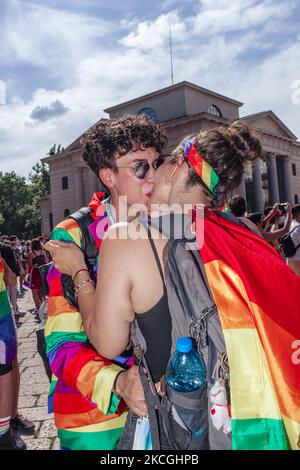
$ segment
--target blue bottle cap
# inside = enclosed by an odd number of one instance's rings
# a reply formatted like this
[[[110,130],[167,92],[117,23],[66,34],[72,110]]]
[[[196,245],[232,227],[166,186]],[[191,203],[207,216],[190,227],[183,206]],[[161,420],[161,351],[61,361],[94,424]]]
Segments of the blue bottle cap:
[[[181,337],[177,339],[176,344],[176,348],[178,352],[186,353],[190,352],[193,348],[193,345],[192,340],[188,337]]]

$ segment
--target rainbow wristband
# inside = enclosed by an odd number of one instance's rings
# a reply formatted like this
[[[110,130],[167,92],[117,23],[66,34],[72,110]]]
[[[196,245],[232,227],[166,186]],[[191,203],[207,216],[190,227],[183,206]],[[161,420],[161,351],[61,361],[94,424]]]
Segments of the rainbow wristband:
[[[91,279],[87,279],[89,280],[84,280],[79,283],[79,284],[75,286],[75,297],[77,300],[78,296],[78,293],[81,288],[88,284],[95,285],[95,282]]]

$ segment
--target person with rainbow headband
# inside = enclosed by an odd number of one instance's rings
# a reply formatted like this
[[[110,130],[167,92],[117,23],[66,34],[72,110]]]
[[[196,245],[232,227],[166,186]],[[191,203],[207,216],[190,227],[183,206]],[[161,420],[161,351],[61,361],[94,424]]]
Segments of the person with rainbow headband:
[[[151,201],[156,204],[168,197],[169,206],[175,205],[182,214],[194,207],[191,214],[195,224],[198,258],[190,256],[188,268],[179,282],[173,277],[174,286],[167,284],[168,248],[168,238],[157,230],[159,225],[154,218],[145,226],[142,218],[130,224],[116,224],[109,229],[101,248],[102,267],[99,271],[96,290],[88,285],[90,278],[87,272],[80,273],[77,291],[80,310],[87,335],[99,353],[109,358],[115,357],[125,349],[128,343],[133,321],[143,336],[141,343],[155,389],[160,393],[167,364],[171,354],[174,329],[186,330],[184,336],[197,335],[197,329],[193,332],[180,297],[182,286],[186,288],[185,300],[189,299],[196,312],[202,301],[197,290],[196,279],[210,290],[217,333],[207,330],[206,335],[217,335],[221,351],[228,357],[229,375],[225,396],[230,400],[225,404],[231,425],[224,431],[214,423],[213,414],[207,409],[208,441],[202,442],[202,433],[197,437],[203,448],[243,450],[278,450],[299,449],[300,435],[300,404],[299,345],[300,315],[298,299],[300,288],[299,278],[287,267],[278,254],[267,242],[253,233],[232,216],[219,211],[228,194],[240,185],[245,163],[257,160],[262,154],[261,142],[243,121],[237,121],[226,127],[200,131],[196,137],[185,139],[171,155],[165,157],[156,171]],[[50,242],[48,246],[60,271],[72,275],[85,267],[84,258],[76,246]],[[132,409],[122,440],[126,449],[132,443],[137,412]],[[213,371],[219,363],[210,364],[206,357],[207,387],[211,390],[215,379]],[[204,268],[206,282],[193,277],[192,264]],[[182,250],[180,259],[174,260],[182,266],[188,255],[188,250]],[[140,233],[141,237],[132,237],[133,223],[137,228],[134,233]],[[185,320],[178,325],[180,308]],[[203,217],[197,215],[197,208],[200,204]],[[207,296],[207,290],[201,289],[202,296]]]
[[[48,314],[45,331],[48,358],[53,375],[49,395],[49,411],[54,411],[55,421],[62,449],[79,450],[110,450],[116,448],[125,423],[127,406],[132,407],[139,413],[146,415],[146,408],[142,389],[136,368],[131,366],[132,362],[130,355],[126,354],[112,361],[100,356],[88,340],[79,311],[65,299],[61,273],[52,266],[47,275],[49,289]],[[83,158],[100,180],[105,189],[105,193],[95,193],[89,206],[91,219],[88,228],[99,250],[105,233],[109,227],[119,220],[127,220],[128,207],[140,205],[144,211],[149,203],[153,185],[155,163],[167,142],[164,130],[144,116],[132,116],[128,115],[118,119],[100,120],[83,136]],[[52,234],[52,239],[76,244],[79,248],[83,248],[83,233],[77,221],[71,218],[58,223]],[[86,287],[91,288],[97,274],[98,262],[101,270],[101,256],[93,267],[93,280],[86,283]],[[79,282],[81,272],[73,276],[74,283]]]

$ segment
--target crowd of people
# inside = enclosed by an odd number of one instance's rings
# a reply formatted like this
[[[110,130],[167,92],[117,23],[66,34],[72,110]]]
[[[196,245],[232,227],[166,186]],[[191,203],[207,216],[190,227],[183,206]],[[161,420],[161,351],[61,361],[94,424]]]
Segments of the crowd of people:
[[[42,291],[41,278],[38,268],[42,265],[49,263],[50,259],[49,254],[44,248],[45,243],[50,239],[42,236],[27,241],[21,240],[15,235],[0,235],[0,254],[8,266],[18,279],[18,285],[8,288],[8,293],[12,308],[12,312],[17,323],[19,314],[18,301],[17,303],[18,296],[23,294],[30,288],[35,306],[34,314],[39,321],[38,311],[44,298]]]
[[[42,302],[47,301],[42,291],[41,278],[38,267],[50,261],[49,253],[44,250],[44,244],[49,240],[41,236],[30,241],[21,240],[15,235],[1,235],[0,240],[0,294],[1,298],[0,307],[0,449],[25,450],[26,445],[21,435],[35,434],[35,424],[18,413],[18,403],[20,384],[20,374],[17,355],[18,348],[16,330],[20,325],[19,319],[25,314],[19,310],[18,301],[27,291],[31,290],[35,308],[27,313],[33,315],[37,323],[42,323],[39,314]],[[42,327],[37,332],[37,349],[44,361],[46,373],[50,379],[51,373],[45,351],[45,342]]]
[[[19,242],[17,237],[1,237],[1,253],[4,277],[0,281],[0,291],[7,287],[12,316],[18,315],[16,278],[19,274],[20,293],[28,276],[36,311],[43,318],[38,341],[46,372],[50,380],[49,411],[53,411],[62,450],[150,449],[170,450],[233,449],[299,449],[300,425],[299,363],[291,359],[294,341],[299,340],[300,326],[299,290],[300,286],[300,205],[276,204],[261,213],[247,213],[246,201],[235,193],[240,184],[246,163],[255,161],[263,155],[259,138],[241,121],[184,138],[171,154],[166,152],[167,140],[164,130],[144,116],[126,116],[121,118],[100,121],[82,138],[83,158],[100,180],[104,192],[94,194],[90,204],[58,224],[52,233],[50,241],[35,239],[31,243]],[[196,350],[204,357],[206,375],[200,396],[175,398],[166,384],[166,369],[179,337],[191,337]],[[7,419],[15,414],[1,408],[4,398],[0,400],[0,448],[19,448]],[[230,426],[216,425],[213,391],[217,386],[223,391],[222,412]],[[0,397],[6,397],[2,382],[12,371],[16,355],[1,356]],[[0,328],[0,340],[7,345],[14,334],[2,338]],[[140,439],[148,434],[147,447]]]
[[[299,277],[300,275],[300,204],[296,204],[292,206],[288,203],[277,203],[272,206],[267,206],[263,213],[257,212],[247,214],[246,203],[245,199],[238,195],[236,195],[228,201],[229,211],[243,222],[247,227],[272,245],[287,264]],[[290,238],[295,248],[294,253],[289,256],[281,245],[281,242],[287,234]]]

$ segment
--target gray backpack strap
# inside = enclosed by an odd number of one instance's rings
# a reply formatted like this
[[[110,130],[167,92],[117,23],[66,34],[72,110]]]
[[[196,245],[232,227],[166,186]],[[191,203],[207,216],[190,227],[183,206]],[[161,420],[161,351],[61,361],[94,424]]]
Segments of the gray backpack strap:
[[[187,250],[185,241],[179,240],[169,240],[169,255],[165,267],[165,275],[168,292],[168,297],[171,313],[172,311],[172,336],[173,350],[175,350],[176,339],[181,336],[190,336],[194,338],[198,344],[198,348],[206,342],[206,332],[203,328],[206,324],[205,319],[217,310],[210,291],[203,266],[198,251],[194,250]]]
[[[130,336],[130,340],[133,346],[135,356],[136,356],[139,361],[143,358],[146,353],[147,349],[147,347],[145,339],[140,329],[136,318],[131,324]]]
[[[157,410],[160,405],[160,400],[156,391],[155,386],[152,380],[149,368],[144,356],[141,362],[140,360],[139,368],[139,372],[144,392],[146,404],[147,404],[148,416],[150,426],[152,445],[152,450],[160,450],[161,448],[159,426],[157,412]]]
[[[139,373],[144,393],[148,411],[148,417],[150,425],[152,444],[153,450],[161,450],[159,427],[157,413],[156,411],[160,404],[160,400],[153,381],[151,375],[145,355],[147,349],[146,342],[138,324],[137,319],[135,319],[131,325],[131,330],[130,339],[133,346],[135,356],[136,356],[139,361]]]

